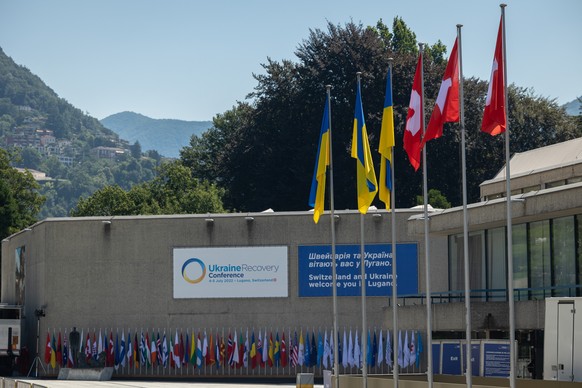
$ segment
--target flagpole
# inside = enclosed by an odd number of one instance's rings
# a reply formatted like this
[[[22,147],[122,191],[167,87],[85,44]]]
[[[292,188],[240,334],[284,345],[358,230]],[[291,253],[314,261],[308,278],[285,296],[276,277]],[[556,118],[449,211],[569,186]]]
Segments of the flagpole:
[[[365,258],[364,235],[364,214],[360,212],[360,247],[361,283],[361,294],[362,316],[362,353],[362,383],[363,388],[367,388],[367,362],[366,358],[367,352],[367,344],[365,338],[365,333],[367,325],[366,312],[366,289],[365,266]],[[358,91],[360,88],[361,76],[361,72],[357,72],[357,83]],[[359,367],[359,360],[355,360],[358,364]]]
[[[422,148],[423,166],[423,187],[424,209],[424,223],[425,245],[425,282],[426,288],[427,340],[427,345],[430,350],[427,353],[427,382],[429,388],[433,386],[432,355],[432,304],[430,280],[430,260],[429,237],[428,201],[427,185],[426,146]],[[424,106],[424,82],[423,57],[424,43],[419,44],[421,58],[420,62],[421,70],[421,84],[422,94],[421,98],[422,112],[421,116],[423,132],[423,138],[426,128]]]
[[[396,251],[396,228],[395,205],[395,171],[394,164],[395,160],[394,149],[394,145],[391,148],[391,179],[392,189],[390,193],[391,202],[390,206],[391,210],[391,227],[392,249],[392,292],[393,330],[394,342],[395,344],[398,326],[397,291],[397,274]],[[399,384],[399,376],[398,363],[394,362],[393,374],[394,384],[394,388],[398,388]],[[389,58],[389,67],[390,85],[392,85],[392,76],[393,58]],[[389,93],[393,93],[391,89]]]
[[[469,242],[468,223],[467,200],[466,167],[465,131],[463,91],[462,53],[461,32],[462,24],[457,24],[458,53],[459,73],[459,96],[461,141],[462,178],[463,214],[463,229],[464,233],[463,238],[464,266],[465,300],[466,316],[465,314],[466,328],[466,383],[468,388],[472,388],[472,371],[471,356],[472,352],[471,343],[472,336],[471,321],[471,294],[470,279],[469,256]]]
[[[331,233],[332,247],[331,245],[332,261],[332,283],[333,317],[334,336],[337,332],[338,327],[337,304],[337,289],[336,254],[335,218],[334,201],[333,161],[332,154],[332,136],[331,113],[331,102],[330,93],[331,85],[326,85],[328,115],[329,135],[329,167],[330,205],[330,213]],[[337,341],[334,341],[334,369],[336,380],[335,388],[339,388],[339,365],[338,354],[339,354]]]
[[[515,364],[516,360],[515,337],[515,320],[514,297],[513,270],[512,224],[511,188],[510,185],[510,136],[509,131],[508,108],[507,69],[506,43],[505,24],[505,10],[506,4],[500,4],[502,23],[503,70],[504,80],[505,118],[506,125],[505,132],[505,151],[506,173],[507,223],[507,249],[508,257],[507,280],[509,312],[510,340],[510,388],[516,388]]]

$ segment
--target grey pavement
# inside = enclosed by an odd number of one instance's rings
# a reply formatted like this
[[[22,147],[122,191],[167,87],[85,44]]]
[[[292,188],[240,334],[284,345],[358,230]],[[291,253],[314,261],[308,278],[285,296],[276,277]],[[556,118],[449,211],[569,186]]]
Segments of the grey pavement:
[[[229,388],[233,387],[252,388],[277,388],[296,387],[296,384],[285,383],[279,384],[250,384],[237,382],[227,383],[199,382],[158,381],[131,381],[121,380],[99,381],[63,380],[21,379],[17,380],[47,388],[125,388],[217,388]],[[322,388],[324,385],[314,385],[314,388]]]

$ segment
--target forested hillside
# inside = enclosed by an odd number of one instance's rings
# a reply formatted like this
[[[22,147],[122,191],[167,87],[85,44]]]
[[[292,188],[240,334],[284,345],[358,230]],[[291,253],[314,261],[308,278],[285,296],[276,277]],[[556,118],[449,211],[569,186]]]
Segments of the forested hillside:
[[[105,185],[116,184],[128,190],[133,184],[152,179],[154,175],[154,170],[160,159],[159,155],[152,153],[150,158],[142,156],[139,144],[130,145],[112,131],[106,128],[96,119],[85,114],[60,97],[38,77],[30,72],[26,67],[18,65],[0,49],[0,147],[8,151],[13,166],[37,170],[46,175],[40,181],[39,191],[46,199],[38,217],[67,216],[81,196],[88,196]]]

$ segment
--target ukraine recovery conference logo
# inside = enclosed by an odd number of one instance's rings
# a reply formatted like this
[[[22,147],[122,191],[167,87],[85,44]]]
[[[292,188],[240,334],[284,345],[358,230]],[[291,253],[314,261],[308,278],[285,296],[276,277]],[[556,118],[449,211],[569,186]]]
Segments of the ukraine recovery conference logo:
[[[197,258],[189,258],[182,266],[182,271],[181,269],[182,276],[187,283],[195,284],[201,282],[204,278],[206,274],[206,267],[203,261]],[[192,264],[199,264],[201,271],[201,275],[198,277],[193,279],[188,276],[188,274],[192,274],[193,271],[195,273],[199,271],[191,269],[187,272],[186,271],[187,267]]]

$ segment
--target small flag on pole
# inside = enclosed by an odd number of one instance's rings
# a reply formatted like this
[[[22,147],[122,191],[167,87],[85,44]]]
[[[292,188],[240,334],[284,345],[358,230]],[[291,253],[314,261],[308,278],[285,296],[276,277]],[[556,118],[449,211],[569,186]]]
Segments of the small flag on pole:
[[[422,148],[425,144],[429,140],[440,138],[443,132],[443,124],[446,122],[457,122],[460,120],[459,81],[459,65],[457,45],[458,39],[456,39],[452,49],[448,63],[444,73],[442,81],[432,114],[422,141]]]
[[[329,151],[330,143],[329,138],[330,132],[329,107],[329,97],[326,97],[324,112],[320,133],[318,149],[309,200],[309,205],[314,207],[314,222],[318,223],[320,217],[324,210],[325,190],[327,166],[329,166]]]
[[[421,155],[421,138],[423,131],[423,125],[422,108],[423,104],[422,97],[423,96],[421,79],[422,55],[419,55],[411,95],[404,134],[404,148],[407,153],[410,163],[416,172],[420,166]]]
[[[386,82],[386,88],[383,112],[379,148],[379,152],[381,156],[380,178],[379,197],[385,204],[387,209],[391,208],[392,179],[391,175],[392,155],[392,149],[395,144],[392,94],[391,75],[391,69],[389,67]]]
[[[369,145],[361,98],[360,83],[358,78],[353,134],[351,157],[357,159],[357,186],[358,208],[361,214],[366,214],[378,190],[377,182],[370,150]]]
[[[482,122],[481,131],[488,133],[493,136],[503,133],[506,127],[506,115],[505,86],[504,63],[502,41],[502,22],[500,22],[498,33],[490,80]]]

